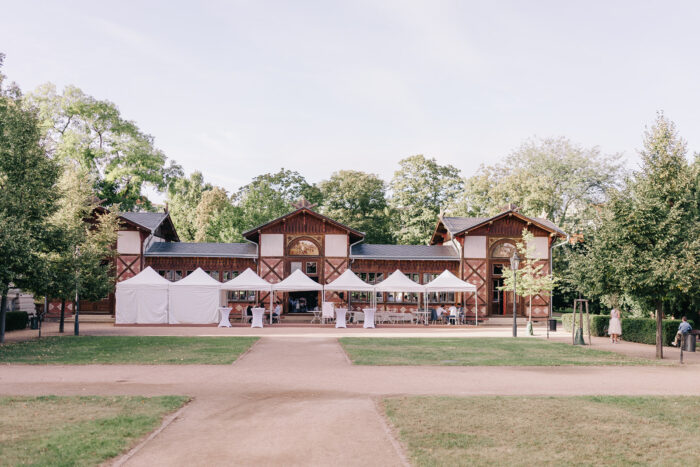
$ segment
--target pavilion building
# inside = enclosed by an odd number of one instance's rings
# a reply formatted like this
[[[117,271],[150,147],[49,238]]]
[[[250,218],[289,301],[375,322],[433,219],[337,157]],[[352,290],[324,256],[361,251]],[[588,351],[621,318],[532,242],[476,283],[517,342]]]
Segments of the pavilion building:
[[[525,227],[534,235],[535,251],[546,273],[550,272],[552,245],[566,234],[548,219],[526,217],[512,205],[493,217],[477,218],[440,216],[428,245],[399,245],[365,244],[363,233],[314,211],[308,204],[300,204],[296,210],[243,233],[246,243],[181,243],[168,213],[125,213],[121,215],[121,228],[118,236],[115,272],[117,281],[125,280],[149,266],[171,281],[179,280],[199,267],[221,282],[227,281],[249,268],[271,283],[279,282],[298,269],[322,285],[331,282],[349,268],[367,283],[378,283],[398,269],[415,282],[426,284],[446,269],[477,287],[478,312],[480,317],[509,315],[512,311],[512,295],[499,290],[509,267],[509,259]],[[283,304],[285,313],[312,310],[323,301],[322,292],[277,292],[275,299]],[[417,293],[396,293],[377,294],[378,309],[398,312],[415,310],[421,303]],[[234,314],[251,304],[262,301],[267,305],[269,298],[266,293],[230,291],[227,298]],[[428,297],[430,302],[448,304],[465,302],[473,315],[474,294],[440,293]],[[341,292],[327,292],[326,301],[345,301],[349,298],[353,306],[368,306],[370,299],[369,293],[354,293],[348,298]],[[81,311],[90,312],[114,313],[114,296],[99,302],[81,302]],[[537,296],[532,299],[534,317],[545,317],[549,315],[550,298],[545,296]],[[522,316],[526,313],[525,300],[519,297],[517,306],[518,314]]]

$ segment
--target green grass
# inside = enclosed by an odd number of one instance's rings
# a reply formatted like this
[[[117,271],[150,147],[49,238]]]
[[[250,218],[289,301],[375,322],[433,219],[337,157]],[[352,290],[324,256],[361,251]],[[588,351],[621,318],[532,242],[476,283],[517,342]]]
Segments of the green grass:
[[[420,466],[455,465],[519,465],[694,465],[697,457],[694,452],[700,426],[700,397],[658,397],[590,396],[586,397],[406,397],[385,399],[383,403],[387,416],[398,432],[412,462]]]
[[[67,336],[63,337],[50,337],[42,339],[9,344],[0,346],[0,363],[49,364],[231,364],[256,341],[258,337],[181,337],[159,336]]]
[[[340,342],[354,364],[363,365],[436,365],[469,366],[549,366],[572,365],[647,365],[660,364],[655,361],[625,356],[617,353],[597,350],[585,347],[530,338],[341,338]]]
[[[165,415],[174,411],[187,402],[188,398],[179,396],[143,397],[132,396],[86,397],[66,397],[47,396],[43,397],[0,397],[0,465],[64,466],[87,466],[96,465],[129,449],[141,438],[158,427]]]

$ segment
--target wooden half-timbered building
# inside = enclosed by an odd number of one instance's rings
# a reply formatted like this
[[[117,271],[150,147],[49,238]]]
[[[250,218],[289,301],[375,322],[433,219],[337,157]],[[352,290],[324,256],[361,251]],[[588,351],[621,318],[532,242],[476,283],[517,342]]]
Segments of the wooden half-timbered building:
[[[526,217],[512,205],[497,215],[488,218],[440,217],[428,245],[384,245],[364,243],[363,233],[314,211],[309,204],[301,204],[294,211],[243,233],[246,243],[180,243],[168,213],[124,213],[118,239],[115,265],[116,281],[125,280],[149,265],[168,279],[174,281],[185,277],[199,267],[219,281],[227,281],[249,268],[271,283],[278,283],[297,269],[322,285],[331,282],[349,268],[367,283],[379,283],[398,268],[415,282],[426,284],[446,269],[477,287],[478,312],[480,317],[512,314],[512,294],[500,290],[516,242],[520,239],[524,228],[534,234],[535,250],[546,274],[551,269],[551,248],[556,240],[565,236],[563,231],[546,219]],[[371,298],[368,293],[352,293],[349,298],[343,293],[329,292],[325,298],[321,292],[278,292],[275,298],[283,304],[285,313],[312,310],[324,300],[349,302],[354,306],[367,306]],[[377,294],[378,309],[398,312],[415,310],[421,302],[418,294],[397,292]],[[256,302],[269,303],[267,294],[241,291],[230,291],[227,298],[235,313]],[[440,293],[428,297],[430,302],[448,305],[452,303],[474,303],[473,294]],[[549,316],[549,297],[536,295],[533,299],[533,317]],[[523,299],[517,305],[518,314],[524,315],[526,311]],[[110,296],[101,306],[113,310],[113,300]],[[466,308],[473,314],[474,304]]]

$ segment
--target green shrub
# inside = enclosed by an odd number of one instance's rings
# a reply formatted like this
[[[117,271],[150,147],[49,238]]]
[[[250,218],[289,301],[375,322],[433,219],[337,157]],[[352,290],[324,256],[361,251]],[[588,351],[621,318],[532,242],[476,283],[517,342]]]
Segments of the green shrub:
[[[20,311],[14,311],[10,312],[6,312],[6,331],[18,330],[25,329],[28,323],[28,313]]]
[[[627,318],[622,320],[622,338],[627,341],[655,345],[656,341],[656,320],[652,318]],[[669,345],[674,339],[681,321],[673,319],[674,320],[664,320],[662,325],[663,345]],[[690,319],[688,322],[692,325],[694,324]]]
[[[591,336],[606,336],[609,319],[609,316],[596,315],[590,314]],[[572,326],[574,315],[572,314],[564,314],[562,317],[562,324],[565,331],[572,332]],[[584,334],[588,335],[588,323],[585,313],[583,316],[583,324]],[[577,326],[580,318],[577,313]]]
[[[560,308],[554,311],[564,314],[573,313],[573,308]]]

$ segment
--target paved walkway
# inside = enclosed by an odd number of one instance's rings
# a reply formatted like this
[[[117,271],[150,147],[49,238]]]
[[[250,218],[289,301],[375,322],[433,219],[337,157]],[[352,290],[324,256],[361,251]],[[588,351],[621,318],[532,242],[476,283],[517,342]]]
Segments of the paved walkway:
[[[233,365],[150,366],[126,365],[56,366],[0,365],[0,395],[37,394],[78,394],[189,395],[194,398],[177,419],[127,461],[126,465],[330,465],[405,465],[405,460],[377,405],[387,396],[404,395],[568,395],[601,394],[700,395],[700,374],[696,366],[600,367],[384,367],[351,366],[337,341],[335,329],[278,331],[266,327],[267,335]],[[139,334],[155,330],[202,335],[236,331],[211,328],[125,328]],[[483,330],[467,333],[471,335],[507,334],[509,330]],[[420,336],[447,335],[442,331],[416,330]],[[85,333],[109,333],[109,328],[86,328]],[[405,334],[386,329],[377,331],[396,336]],[[637,344],[629,344],[625,351],[638,352]],[[652,346],[643,346],[644,352],[653,352]]]

